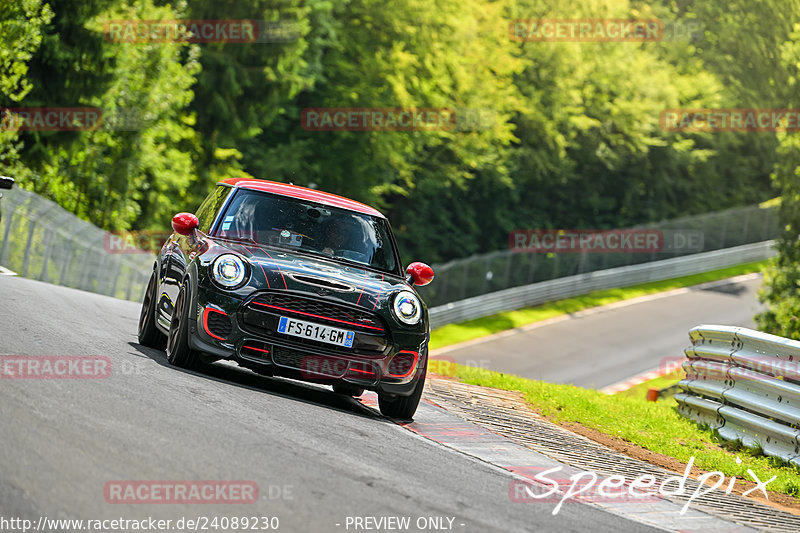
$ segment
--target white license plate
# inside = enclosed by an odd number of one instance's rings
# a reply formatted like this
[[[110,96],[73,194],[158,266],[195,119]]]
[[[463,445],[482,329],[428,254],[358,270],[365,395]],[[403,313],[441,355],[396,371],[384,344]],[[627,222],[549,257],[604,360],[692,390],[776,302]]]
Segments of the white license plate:
[[[354,332],[347,330],[322,325],[286,317],[280,317],[278,328],[278,332],[284,334],[318,341],[350,348],[353,344],[354,336]]]

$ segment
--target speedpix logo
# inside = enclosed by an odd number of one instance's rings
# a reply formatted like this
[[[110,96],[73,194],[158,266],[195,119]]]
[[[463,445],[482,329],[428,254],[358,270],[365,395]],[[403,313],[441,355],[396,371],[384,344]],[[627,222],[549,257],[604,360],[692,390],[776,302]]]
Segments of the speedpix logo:
[[[529,479],[526,480],[514,479],[509,486],[509,497],[512,502],[523,503],[557,503],[551,513],[556,516],[566,502],[633,502],[654,501],[660,497],[689,496],[679,514],[683,515],[693,501],[718,489],[730,494],[734,489],[737,477],[733,476],[729,478],[719,471],[707,472],[697,476],[695,489],[689,487],[690,475],[695,459],[692,455],[682,475],[669,476],[659,480],[655,475],[648,473],[630,479],[622,475],[612,475],[604,478],[594,472],[586,471],[577,472],[567,477],[557,477],[564,467],[556,466],[551,468],[539,467],[525,467],[511,468],[514,472]],[[777,478],[777,475],[763,482],[749,467],[747,472],[756,485],[743,493],[743,497],[754,491],[761,491],[768,501],[766,486]],[[736,457],[737,464],[741,464],[742,460]]]

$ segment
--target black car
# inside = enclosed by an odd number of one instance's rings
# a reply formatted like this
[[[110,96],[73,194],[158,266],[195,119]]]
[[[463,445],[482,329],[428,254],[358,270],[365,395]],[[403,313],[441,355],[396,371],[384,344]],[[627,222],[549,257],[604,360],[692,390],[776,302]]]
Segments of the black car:
[[[186,369],[225,358],[264,375],[275,375],[331,385],[336,392],[359,397],[365,389],[377,391],[381,413],[398,418],[411,418],[419,403],[426,373],[430,330],[427,309],[413,287],[433,280],[433,269],[422,263],[412,263],[404,272],[388,221],[380,212],[366,205],[338,196],[288,184],[241,178],[221,181],[195,214],[179,213],[172,220],[174,232],[159,252],[142,304],[138,335],[140,344],[166,349],[168,362]]]

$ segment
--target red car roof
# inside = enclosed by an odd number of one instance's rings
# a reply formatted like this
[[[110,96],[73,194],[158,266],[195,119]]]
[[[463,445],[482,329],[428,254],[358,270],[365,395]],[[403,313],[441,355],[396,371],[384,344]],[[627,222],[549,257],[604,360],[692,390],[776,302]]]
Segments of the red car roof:
[[[353,211],[381,218],[386,218],[383,214],[371,207],[356,201],[343,197],[309,188],[265,180],[242,178],[229,178],[219,182],[231,186],[267,192],[309,201]]]

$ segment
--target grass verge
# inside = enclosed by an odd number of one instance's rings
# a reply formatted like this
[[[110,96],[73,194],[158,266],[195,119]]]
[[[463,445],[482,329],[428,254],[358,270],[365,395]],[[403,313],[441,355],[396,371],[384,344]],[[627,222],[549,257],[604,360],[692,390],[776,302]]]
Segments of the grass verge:
[[[764,260],[698,274],[622,288],[597,291],[581,296],[548,303],[535,307],[501,313],[456,324],[449,324],[431,331],[430,348],[435,349],[482,337],[559,316],[628,299],[728,278],[749,273],[760,272],[770,261]]]
[[[749,467],[762,481],[777,476],[768,486],[769,490],[789,495],[800,502],[800,469],[784,463],[778,459],[764,456],[757,451],[742,448],[734,443],[726,443],[715,433],[679,415],[671,399],[648,403],[643,396],[605,395],[597,391],[566,385],[548,383],[443,361],[431,361],[431,372],[452,376],[467,384],[521,392],[530,406],[555,423],[575,423],[621,439],[651,451],[671,457],[686,464],[693,455],[696,467],[710,471],[721,471],[727,476],[734,476],[738,479],[752,481],[747,471]],[[741,464],[737,464],[736,457],[742,458]]]
[[[626,390],[616,393],[617,395],[626,396],[637,398],[646,398],[647,391],[651,388],[664,389],[678,383],[685,375],[682,370],[676,370],[676,371],[665,374],[661,376],[634,386]]]

